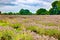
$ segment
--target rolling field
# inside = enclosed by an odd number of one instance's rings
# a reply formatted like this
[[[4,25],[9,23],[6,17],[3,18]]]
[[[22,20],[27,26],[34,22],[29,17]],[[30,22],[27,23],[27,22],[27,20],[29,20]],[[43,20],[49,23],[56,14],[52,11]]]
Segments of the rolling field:
[[[0,15],[0,40],[60,40],[60,15]]]

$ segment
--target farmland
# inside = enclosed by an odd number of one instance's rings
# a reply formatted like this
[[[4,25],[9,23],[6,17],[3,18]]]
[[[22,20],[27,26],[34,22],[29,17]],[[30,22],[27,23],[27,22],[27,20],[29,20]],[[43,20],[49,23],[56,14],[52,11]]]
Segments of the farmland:
[[[0,40],[60,40],[60,15],[0,15]]]

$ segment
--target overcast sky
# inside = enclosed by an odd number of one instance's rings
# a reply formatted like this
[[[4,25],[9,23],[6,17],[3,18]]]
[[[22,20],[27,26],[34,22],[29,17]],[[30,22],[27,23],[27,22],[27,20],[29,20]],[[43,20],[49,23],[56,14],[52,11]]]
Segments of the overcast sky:
[[[48,10],[51,8],[51,3],[56,0],[0,0],[0,11],[5,12],[11,12],[9,11],[13,12],[17,12],[21,9],[23,8],[24,9],[28,9],[32,12],[36,12],[36,10],[40,8],[44,8]]]

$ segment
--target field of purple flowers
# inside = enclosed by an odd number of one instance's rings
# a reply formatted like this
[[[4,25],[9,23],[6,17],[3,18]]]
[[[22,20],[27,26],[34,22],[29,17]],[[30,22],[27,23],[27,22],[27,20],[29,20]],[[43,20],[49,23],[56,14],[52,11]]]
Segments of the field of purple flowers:
[[[60,16],[58,15],[0,15],[0,40],[60,40]]]

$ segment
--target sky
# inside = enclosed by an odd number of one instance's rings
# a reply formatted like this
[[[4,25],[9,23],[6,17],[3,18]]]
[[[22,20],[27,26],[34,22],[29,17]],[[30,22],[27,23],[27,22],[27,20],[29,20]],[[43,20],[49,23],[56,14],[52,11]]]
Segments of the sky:
[[[47,10],[48,10],[52,7],[51,4],[51,3],[55,1],[56,0],[0,0],[0,11],[5,12],[19,12],[21,8],[22,9],[27,9],[34,13],[38,10],[38,9],[43,8]]]

